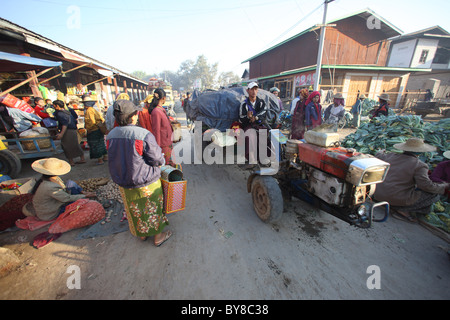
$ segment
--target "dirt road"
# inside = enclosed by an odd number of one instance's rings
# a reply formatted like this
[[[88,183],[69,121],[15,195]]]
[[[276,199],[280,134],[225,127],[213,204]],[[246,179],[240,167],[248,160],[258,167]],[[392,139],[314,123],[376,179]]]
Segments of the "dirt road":
[[[12,250],[20,260],[18,268],[0,280],[0,299],[135,299],[188,300],[243,299],[260,300],[283,299],[450,299],[450,282],[448,244],[422,227],[390,218],[385,223],[378,223],[368,230],[355,228],[298,200],[287,203],[283,218],[275,225],[262,223],[253,211],[251,198],[246,189],[246,181],[249,171],[242,170],[236,165],[183,165],[183,171],[188,183],[187,209],[169,216],[170,226],[175,235],[160,248],[154,247],[151,240],[143,242],[134,237],[127,231],[105,237],[81,240],[75,240],[80,230],[67,232],[46,247],[35,249],[29,244],[33,237],[43,231],[17,231],[0,233],[0,246]],[[75,167],[63,180],[109,176],[107,167],[89,163]],[[72,274],[72,266],[80,267],[80,289],[69,289],[67,281]],[[23,177],[34,173],[24,164]],[[374,283],[381,286],[373,288]]]

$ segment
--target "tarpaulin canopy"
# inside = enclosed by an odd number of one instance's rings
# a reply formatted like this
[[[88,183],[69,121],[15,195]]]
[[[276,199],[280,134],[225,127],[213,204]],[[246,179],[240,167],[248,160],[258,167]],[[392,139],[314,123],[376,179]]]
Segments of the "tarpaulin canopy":
[[[29,71],[47,68],[57,67],[62,65],[62,62],[56,61],[52,61],[20,55],[3,52],[0,51],[0,72],[6,72]]]
[[[208,91],[201,93],[194,91],[191,102],[186,110],[187,117],[193,120],[200,121],[210,128],[214,128],[224,132],[231,127],[232,123],[239,120],[239,114],[240,106],[248,95],[246,88],[241,87],[223,89],[218,91]],[[265,101],[269,117],[274,118],[280,113],[280,109],[278,99],[274,94],[259,88],[257,96]]]

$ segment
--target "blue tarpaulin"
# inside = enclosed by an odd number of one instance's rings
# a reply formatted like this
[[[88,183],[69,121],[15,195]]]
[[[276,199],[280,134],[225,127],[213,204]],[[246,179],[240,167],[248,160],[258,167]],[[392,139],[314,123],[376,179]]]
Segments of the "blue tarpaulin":
[[[0,72],[6,72],[29,71],[34,70],[61,66],[63,62],[57,61],[53,61],[36,58],[20,55],[3,52],[0,51]]]

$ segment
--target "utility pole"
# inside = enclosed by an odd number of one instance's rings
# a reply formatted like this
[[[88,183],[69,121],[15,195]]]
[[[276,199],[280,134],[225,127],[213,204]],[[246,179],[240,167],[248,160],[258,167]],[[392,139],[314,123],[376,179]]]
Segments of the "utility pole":
[[[319,87],[319,83],[321,75],[321,68],[323,52],[323,46],[325,37],[326,25],[326,20],[328,3],[335,1],[333,0],[325,0],[324,3],[324,11],[323,22],[321,26],[321,29],[319,47],[317,60],[316,73],[316,77],[314,83],[314,91],[318,91]]]

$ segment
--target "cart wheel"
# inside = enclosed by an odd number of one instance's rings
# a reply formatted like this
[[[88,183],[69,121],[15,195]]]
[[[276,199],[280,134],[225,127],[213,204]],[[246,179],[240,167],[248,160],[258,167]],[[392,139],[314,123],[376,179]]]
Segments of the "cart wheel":
[[[275,178],[268,176],[256,176],[253,180],[251,188],[252,197],[254,209],[259,218],[264,222],[268,223],[275,222],[281,218],[283,211],[283,200],[282,193]]]
[[[12,178],[16,178],[19,174],[21,170],[21,160],[17,157],[18,156],[9,150],[1,150],[0,153],[0,174],[7,175],[11,177]]]

